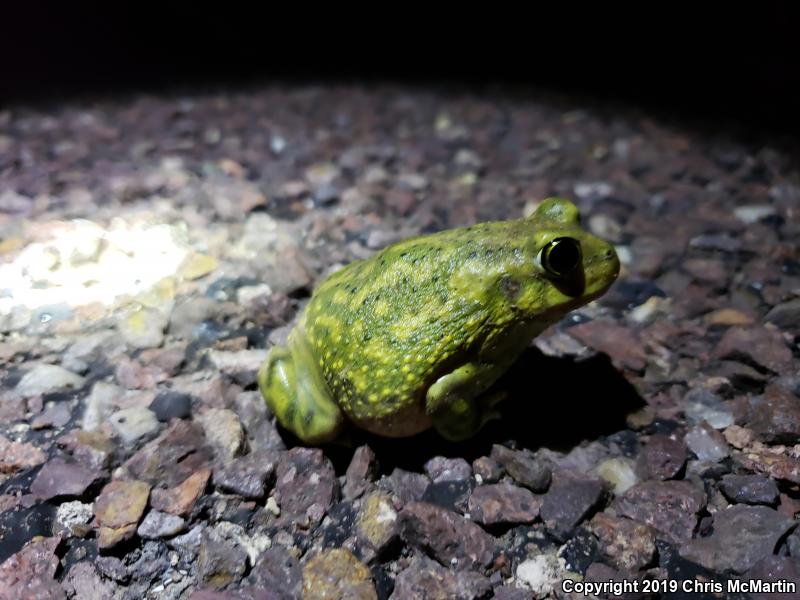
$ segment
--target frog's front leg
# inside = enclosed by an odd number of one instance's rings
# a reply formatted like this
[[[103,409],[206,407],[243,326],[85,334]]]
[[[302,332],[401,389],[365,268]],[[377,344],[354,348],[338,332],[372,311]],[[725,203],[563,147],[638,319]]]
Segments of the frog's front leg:
[[[460,441],[471,437],[477,433],[487,421],[500,416],[492,407],[503,398],[503,394],[493,394],[487,397],[484,393],[502,373],[502,369],[493,364],[470,362],[441,377],[428,389],[426,397],[426,412],[431,416],[435,429],[445,438],[452,441]]]
[[[282,426],[291,431],[304,442],[310,444],[324,443],[333,440],[339,432],[344,421],[343,414],[334,400],[315,362],[309,352],[307,342],[291,334],[287,347],[279,346],[272,347],[258,374],[259,388],[268,405]]]

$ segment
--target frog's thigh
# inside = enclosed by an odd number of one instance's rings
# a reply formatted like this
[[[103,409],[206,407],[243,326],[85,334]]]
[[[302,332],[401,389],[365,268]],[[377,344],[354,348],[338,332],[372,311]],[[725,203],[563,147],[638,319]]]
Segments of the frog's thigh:
[[[472,436],[490,419],[497,415],[491,409],[492,403],[486,403],[479,400],[479,396],[495,381],[498,375],[498,369],[490,364],[466,363],[452,372],[441,377],[428,389],[426,400],[426,411],[432,418],[434,426],[443,437],[452,440],[462,440]]]
[[[260,390],[268,405],[283,427],[291,431],[306,443],[319,443],[331,440],[337,436],[343,422],[343,415],[318,374],[311,371],[316,365],[310,366],[304,361],[298,359],[287,347],[275,346],[270,351],[258,375]]]

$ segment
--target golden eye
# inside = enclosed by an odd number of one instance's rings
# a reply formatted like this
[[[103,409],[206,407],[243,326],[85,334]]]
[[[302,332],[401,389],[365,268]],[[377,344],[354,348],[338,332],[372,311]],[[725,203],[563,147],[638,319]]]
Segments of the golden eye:
[[[580,265],[582,257],[581,249],[579,241],[575,239],[566,237],[555,238],[542,248],[540,256],[540,260],[543,268],[552,275],[562,277],[569,275]]]

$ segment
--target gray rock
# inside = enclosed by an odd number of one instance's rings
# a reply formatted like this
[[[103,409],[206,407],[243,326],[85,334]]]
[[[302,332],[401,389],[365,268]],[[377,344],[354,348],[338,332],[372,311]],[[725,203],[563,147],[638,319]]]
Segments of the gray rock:
[[[714,530],[711,536],[687,541],[680,549],[681,556],[713,571],[730,571],[736,573],[743,573],[755,566],[758,561],[774,552],[778,542],[796,524],[774,510],[763,506],[745,506],[737,505],[716,513],[714,517]]]
[[[722,492],[733,503],[777,505],[779,497],[779,490],[774,481],[763,475],[740,475],[728,474],[723,477],[719,487]]]
[[[618,514],[650,525],[670,541],[677,543],[690,539],[697,525],[699,511],[706,505],[706,495],[704,491],[688,481],[645,481],[634,486],[615,500],[612,506]]]
[[[637,471],[642,479],[659,479],[663,480],[675,478],[683,468],[687,457],[685,444],[682,439],[678,439],[662,434],[656,434],[651,437],[639,454],[637,461]]]
[[[445,566],[469,570],[478,567],[487,567],[492,561],[497,550],[495,540],[479,526],[454,512],[425,502],[410,502],[400,512],[400,527],[401,535],[406,542],[425,551]]]
[[[160,422],[169,422],[172,418],[185,419],[191,417],[191,411],[192,397],[188,394],[173,391],[169,390],[165,390],[158,393],[149,408]]]
[[[197,566],[200,579],[205,586],[214,589],[221,589],[236,582],[240,581],[247,568],[248,557],[246,551],[239,545],[221,535],[212,528],[206,528],[203,532],[198,551]]]
[[[207,528],[203,525],[197,525],[186,533],[167,540],[168,547],[175,549],[182,553],[188,561],[194,560],[197,556],[204,539],[204,533]]]
[[[281,454],[278,450],[267,450],[254,452],[235,459],[213,471],[213,484],[220,489],[238,494],[245,498],[260,499],[264,497],[267,491],[267,485],[273,477]]]
[[[444,598],[455,600],[477,600],[486,597],[491,590],[491,585],[489,580],[481,574],[468,571],[448,570],[435,562],[425,557],[416,557],[410,565],[398,574],[395,583],[395,587],[390,599],[395,600],[400,600]]]
[[[81,388],[86,380],[81,376],[74,373],[60,366],[43,363],[39,363],[26,373],[16,385],[15,392],[19,395],[25,397],[37,396],[65,389],[74,389]]]
[[[366,444],[356,449],[346,471],[344,485],[342,489],[342,495],[345,500],[352,500],[358,497],[366,491],[371,483],[375,481],[377,475],[378,465],[374,452]]]
[[[84,600],[117,600],[123,598],[123,591],[114,582],[102,580],[94,565],[88,562],[81,562],[72,566],[63,581],[62,586],[67,593],[72,597]]]
[[[149,409],[142,407],[133,407],[117,411],[110,416],[109,420],[117,435],[125,444],[132,444],[141,438],[150,434],[158,430],[159,426],[159,422],[154,413]]]
[[[543,501],[541,496],[536,496],[527,489],[508,484],[501,483],[478,486],[472,493],[468,501],[468,509],[471,519],[484,525],[494,525],[504,523],[532,523],[538,516]]]
[[[169,327],[169,333],[181,339],[188,340],[193,338],[194,331],[203,321],[213,318],[220,310],[221,304],[215,300],[207,297],[192,297],[190,300],[177,305],[170,316]]]
[[[719,462],[730,455],[730,449],[723,435],[707,423],[702,422],[687,433],[684,439],[688,449],[694,453],[700,461],[707,462]]]
[[[516,481],[534,492],[539,493],[546,491],[551,482],[551,466],[549,461],[535,457],[530,452],[517,451],[498,445],[493,445],[491,452],[491,458],[501,465],[510,476]]]
[[[574,530],[598,505],[603,497],[604,487],[602,480],[588,477],[579,473],[562,469],[557,471],[553,475],[553,480],[549,490],[544,496],[540,514],[549,532],[560,541],[566,540]]]
[[[165,330],[169,321],[169,313],[164,311],[146,307],[142,307],[141,309],[132,313],[122,315],[117,323],[117,330],[124,341],[133,348],[140,349],[158,347],[163,343]]]
[[[241,452],[244,446],[244,432],[236,413],[228,409],[210,408],[197,417],[203,428],[206,438],[213,448],[216,456],[222,462],[230,461]]]
[[[695,388],[686,393],[683,399],[684,407],[684,413],[688,422],[694,425],[698,425],[705,422],[715,429],[723,429],[733,424],[734,420],[733,410],[730,404],[726,403],[716,394],[706,388]]]
[[[116,581],[123,582],[128,578],[128,571],[126,566],[119,558],[112,556],[99,556],[95,559],[94,563],[97,568],[98,572],[108,578]]]
[[[301,600],[302,572],[298,560],[288,552],[283,546],[275,545],[262,553],[253,567],[248,579],[252,584],[259,588],[274,590],[279,600]]]
[[[121,387],[101,381],[97,381],[94,385],[89,395],[85,401],[85,407],[82,420],[82,428],[86,431],[96,431],[105,423],[114,411],[117,400],[126,393]]]
[[[447,481],[464,481],[470,478],[472,473],[471,468],[468,462],[462,458],[446,458],[439,455],[428,460],[423,467],[425,471],[433,483],[437,483]]]
[[[249,447],[253,450],[284,450],[286,446],[276,427],[272,416],[261,393],[257,391],[239,393],[235,399],[235,409],[245,431]]]
[[[85,467],[81,465],[67,462],[61,458],[53,458],[43,466],[31,484],[30,489],[31,494],[43,500],[50,500],[57,497],[81,497],[91,485],[105,475],[103,471]]]
[[[800,297],[774,306],[764,317],[764,321],[773,323],[778,326],[789,331],[797,331],[800,327]]]
[[[139,525],[137,532],[139,536],[145,539],[155,539],[174,536],[184,530],[185,524],[184,519],[178,516],[173,515],[154,510],[150,510]]]

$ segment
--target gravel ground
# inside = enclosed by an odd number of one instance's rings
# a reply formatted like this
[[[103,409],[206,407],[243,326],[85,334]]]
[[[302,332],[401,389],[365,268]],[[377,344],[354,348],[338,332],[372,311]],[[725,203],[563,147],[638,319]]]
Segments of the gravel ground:
[[[420,598],[585,598],[561,591],[561,580],[655,579],[723,582],[745,578],[800,581],[800,390],[798,338],[800,331],[800,172],[792,155],[776,147],[749,145],[688,130],[640,114],[604,112],[558,100],[374,89],[305,87],[77,103],[49,110],[10,109],[0,118],[0,598],[167,599]],[[493,219],[520,217],[550,194],[570,197],[580,206],[586,227],[617,244],[623,275],[609,294],[545,332],[498,385],[510,391],[503,417],[467,444],[447,444],[431,432],[412,440],[383,440],[354,431],[349,444],[305,449],[276,425],[255,388],[255,373],[269,345],[283,339],[315,283],[334,268],[407,236]],[[766,594],[731,593],[728,598],[768,598]]]

